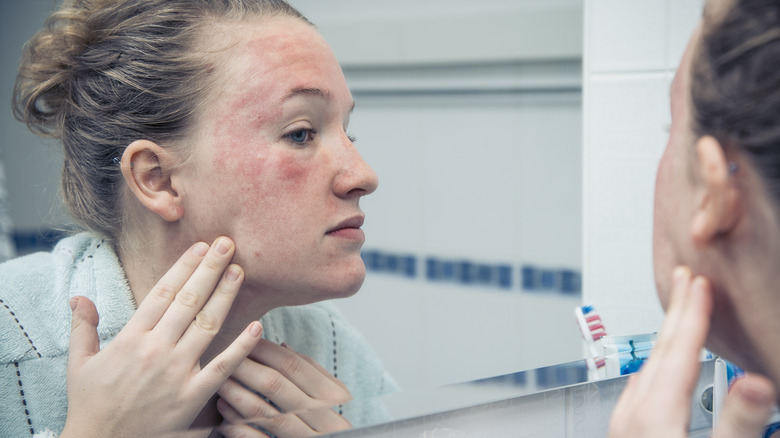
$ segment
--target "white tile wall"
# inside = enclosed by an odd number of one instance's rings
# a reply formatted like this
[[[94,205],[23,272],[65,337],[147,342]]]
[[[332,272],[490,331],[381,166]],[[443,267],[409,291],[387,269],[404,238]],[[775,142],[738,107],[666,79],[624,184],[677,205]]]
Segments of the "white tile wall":
[[[581,178],[581,101],[578,92],[545,94],[442,96],[366,97],[356,93],[357,108],[350,123],[359,150],[380,175],[380,189],[360,202],[366,214],[367,248],[411,253],[424,261],[427,256],[511,264],[513,280],[511,290],[428,281],[423,267],[414,280],[370,272],[362,289],[356,296],[338,303],[350,320],[364,332],[399,382],[408,388],[457,382],[577,359],[581,340],[572,314],[581,299],[575,295],[525,293],[520,287],[519,267],[523,264],[579,269],[581,262],[580,194],[578,189]]]
[[[656,167],[665,146],[669,119],[669,87],[675,70],[688,39],[701,14],[703,0],[585,0],[585,37],[583,69],[584,101],[583,111],[584,157],[583,301],[594,305],[601,315],[609,334],[644,333],[658,330],[664,316],[656,296],[652,267],[652,207]]]
[[[587,0],[586,24],[589,28],[590,48],[590,64],[593,72],[655,70],[663,68],[666,60],[664,43],[667,31],[666,12],[666,0]]]

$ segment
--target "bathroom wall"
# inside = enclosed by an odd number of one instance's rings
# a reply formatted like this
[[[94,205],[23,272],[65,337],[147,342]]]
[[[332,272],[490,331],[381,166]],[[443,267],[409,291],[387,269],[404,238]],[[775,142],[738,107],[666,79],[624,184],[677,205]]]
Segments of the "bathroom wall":
[[[653,195],[656,168],[666,143],[669,114],[669,90],[674,73],[690,35],[701,14],[703,0],[585,0],[583,80],[584,189],[583,256],[583,302],[593,304],[601,315],[609,334],[625,334],[658,331],[662,318],[662,311],[656,297],[652,268],[651,239]]]

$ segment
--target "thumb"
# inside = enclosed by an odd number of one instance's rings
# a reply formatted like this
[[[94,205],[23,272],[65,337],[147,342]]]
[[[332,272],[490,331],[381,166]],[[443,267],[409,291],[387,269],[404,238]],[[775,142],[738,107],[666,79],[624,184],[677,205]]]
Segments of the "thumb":
[[[75,296],[70,299],[69,303],[72,309],[71,332],[69,347],[68,371],[70,371],[79,367],[90,358],[99,352],[99,339],[97,331],[97,327],[99,320],[97,310],[93,302],[87,298],[82,296]]]
[[[771,382],[765,377],[753,374],[747,374],[735,382],[725,399],[722,412],[716,426],[712,438],[723,438],[761,436],[772,412],[775,399],[775,391]]]

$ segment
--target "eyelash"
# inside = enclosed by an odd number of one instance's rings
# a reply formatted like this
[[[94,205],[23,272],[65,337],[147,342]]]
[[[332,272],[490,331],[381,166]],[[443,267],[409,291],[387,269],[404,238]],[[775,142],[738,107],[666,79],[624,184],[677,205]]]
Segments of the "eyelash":
[[[286,138],[293,143],[299,145],[303,145],[307,142],[312,141],[314,136],[317,134],[317,131],[313,129],[297,129],[284,135]],[[293,139],[294,134],[295,135],[300,133],[305,131],[306,135],[306,140],[300,141]]]
[[[288,140],[298,145],[302,145],[308,141],[312,141],[314,136],[319,132],[313,129],[298,129],[293,131],[292,131],[285,135]],[[303,141],[298,141],[293,139],[292,136],[301,132],[307,132],[307,139]],[[357,142],[357,138],[351,135],[347,134],[347,137],[351,143]]]

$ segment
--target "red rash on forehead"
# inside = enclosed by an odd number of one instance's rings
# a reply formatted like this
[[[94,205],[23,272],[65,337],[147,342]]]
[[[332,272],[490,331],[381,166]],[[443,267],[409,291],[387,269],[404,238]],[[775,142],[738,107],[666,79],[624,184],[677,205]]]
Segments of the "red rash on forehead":
[[[301,53],[307,49],[296,43],[294,36],[270,33],[237,45],[226,52],[222,62],[229,65],[222,81],[225,85],[225,90],[216,97],[214,108],[216,115],[211,137],[215,151],[214,161],[216,165],[228,165],[227,160],[252,151],[260,156],[264,154],[263,149],[279,139],[267,137],[268,125],[280,120],[283,116],[282,97],[293,87],[285,81],[289,74],[278,75],[278,72],[292,69],[306,71],[312,67],[301,64]],[[253,157],[243,157],[242,161]],[[316,39],[314,45],[319,45]]]

